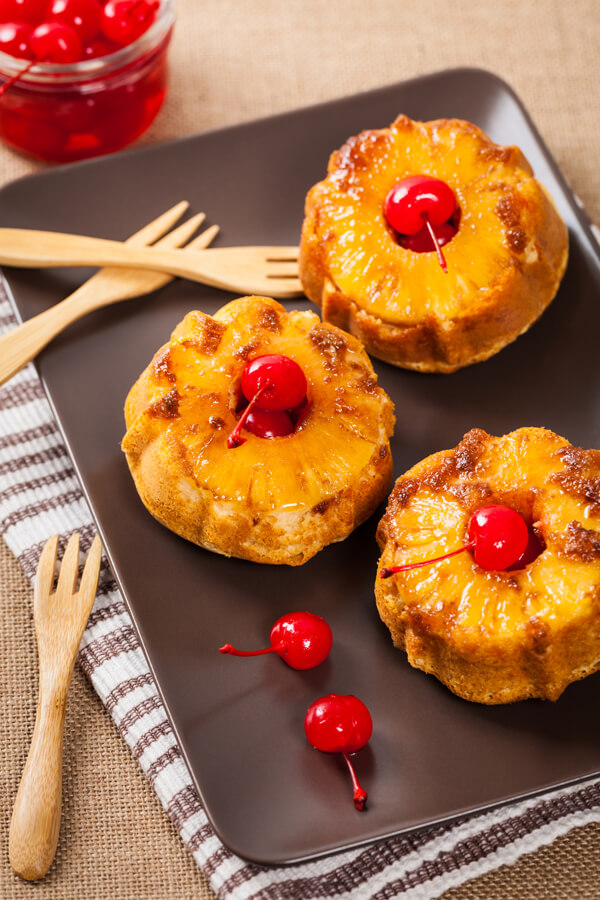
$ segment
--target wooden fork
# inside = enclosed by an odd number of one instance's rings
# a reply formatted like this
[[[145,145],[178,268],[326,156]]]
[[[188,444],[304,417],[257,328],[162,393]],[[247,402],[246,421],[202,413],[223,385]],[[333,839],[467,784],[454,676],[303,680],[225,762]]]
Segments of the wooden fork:
[[[196,253],[179,250],[164,250],[153,247],[133,247],[128,244],[85,236],[19,229],[0,228],[0,264],[27,268],[73,266],[123,266],[164,272],[237,293],[265,295],[280,298],[295,297],[303,293],[298,276],[298,248],[281,246],[251,246],[218,248]]]
[[[14,872],[27,880],[36,880],[46,874],[54,858],[59,834],[61,811],[63,731],[67,696],[78,647],[95,598],[101,562],[101,541],[95,538],[87,558],[79,589],[75,591],[78,573],[79,535],[75,532],[68,542],[63,559],[56,589],[52,591],[58,544],[58,536],[50,538],[43,549],[37,570],[34,593],[34,617],[39,657],[39,698],[32,742],[14,805],[9,834],[9,858]]]
[[[67,298],[0,337],[0,385],[9,379],[38,354],[52,339],[70,324],[93,310],[112,303],[146,294],[156,290],[168,283],[172,277],[156,272],[105,268],[98,272]],[[128,239],[125,245],[135,247],[149,245],[166,233],[188,208],[188,202],[181,202],[169,210]],[[188,240],[204,220],[204,213],[199,213],[158,241],[154,246],[166,249],[179,247]],[[211,226],[187,246],[186,251],[203,249],[210,244],[218,232],[218,226]]]

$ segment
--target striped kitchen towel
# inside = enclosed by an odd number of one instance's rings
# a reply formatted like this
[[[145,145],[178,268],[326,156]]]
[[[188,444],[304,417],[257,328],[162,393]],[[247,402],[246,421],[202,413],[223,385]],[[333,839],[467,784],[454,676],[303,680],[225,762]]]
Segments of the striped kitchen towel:
[[[209,824],[170,726],[131,621],[109,569],[105,565],[96,601],[79,650],[79,661],[199,865],[203,868],[218,896],[234,900],[333,897],[340,900],[401,897],[422,900],[438,897],[447,889],[516,859],[575,827],[600,820],[600,780],[594,780],[490,812],[474,815],[315,861],[283,868],[265,868],[245,862],[222,844]],[[64,544],[74,529],[82,534],[82,548],[87,551],[95,533],[91,517],[35,370],[29,366],[0,390],[0,531],[29,578],[34,575],[41,548],[51,534],[61,533]],[[0,295],[0,331],[17,324],[5,295]]]

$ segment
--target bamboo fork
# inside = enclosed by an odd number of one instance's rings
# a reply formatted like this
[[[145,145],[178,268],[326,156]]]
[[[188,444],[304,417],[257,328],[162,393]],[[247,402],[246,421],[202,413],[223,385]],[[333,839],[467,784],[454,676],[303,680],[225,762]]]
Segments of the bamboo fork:
[[[34,617],[39,657],[39,697],[33,738],[13,809],[9,838],[9,858],[14,872],[27,880],[36,880],[46,874],[54,858],[59,834],[61,810],[63,729],[67,696],[78,647],[95,598],[101,562],[101,541],[96,537],[88,554],[79,589],[75,592],[78,570],[79,536],[76,532],[70,538],[63,559],[56,589],[52,592],[58,544],[58,536],[50,537],[43,549],[37,569],[34,594]]]
[[[67,298],[36,316],[26,321],[0,338],[0,385],[9,379],[38,354],[52,339],[70,324],[93,310],[112,303],[146,294],[158,289],[170,281],[171,277],[157,272],[104,268],[98,272]],[[164,235],[188,208],[188,202],[181,202],[147,225],[125,242],[129,246],[136,247],[151,244]],[[169,249],[182,246],[204,221],[205,215],[201,212],[158,241],[154,246]],[[218,232],[218,226],[212,226],[187,245],[186,251],[203,249],[210,244]]]
[[[298,275],[298,248],[281,246],[250,246],[217,248],[193,254],[182,250],[163,250],[156,247],[133,247],[127,244],[79,235],[67,235],[59,233],[6,228],[0,228],[0,264],[20,267],[113,266],[160,271],[238,293],[265,295],[280,298],[290,298],[303,294]]]

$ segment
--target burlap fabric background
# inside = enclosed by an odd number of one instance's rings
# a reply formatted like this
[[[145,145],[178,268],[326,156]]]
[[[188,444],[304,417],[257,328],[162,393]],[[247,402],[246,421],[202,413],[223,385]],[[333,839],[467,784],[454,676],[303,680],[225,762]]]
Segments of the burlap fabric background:
[[[597,147],[600,136],[600,88],[597,64],[600,45],[600,6],[597,0],[540,0],[536,4],[513,0],[368,0],[254,0],[177,0],[178,25],[172,48],[172,86],[168,103],[148,134],[138,143],[147,144],[289,109],[452,66],[469,65],[490,69],[510,82],[524,102],[566,176],[594,221],[600,222],[600,184]],[[37,667],[29,585],[6,547],[0,543],[0,898],[134,898],[207,898],[213,895],[80,669],[76,670],[69,703],[66,734],[63,823],[56,862],[46,880],[35,886],[22,883],[11,872],[7,857],[8,822],[34,721]],[[600,899],[600,825],[575,831],[522,860],[445,893],[445,900]],[[0,184],[42,167],[0,147]]]

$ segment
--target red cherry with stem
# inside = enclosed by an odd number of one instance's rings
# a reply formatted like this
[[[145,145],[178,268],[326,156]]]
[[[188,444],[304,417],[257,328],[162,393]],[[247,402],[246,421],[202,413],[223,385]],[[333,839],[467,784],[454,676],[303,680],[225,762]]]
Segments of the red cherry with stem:
[[[24,22],[32,24],[36,24],[42,21],[47,4],[47,0],[0,0],[0,21],[7,22]]]
[[[233,430],[227,438],[227,445],[228,449],[234,449],[246,442],[246,438],[242,437],[241,432],[260,399],[262,393],[266,391],[269,385],[265,385],[253,398],[246,407]]]
[[[398,235],[398,241],[401,246],[414,252],[431,252],[431,236],[428,227],[424,226],[421,230],[413,235]],[[450,221],[438,226],[432,226],[436,241],[439,247],[443,247],[452,240],[457,231],[455,225]]]
[[[59,22],[44,22],[36,27],[30,37],[31,48],[37,61],[58,64],[69,64],[81,61],[83,54],[83,47],[80,39],[74,28]]]
[[[81,42],[75,30],[69,26],[56,22],[44,22],[36,27],[29,36],[29,44],[33,58],[22,68],[20,72],[10,78],[0,86],[0,98],[14,84],[18,81],[38,62],[45,62],[57,64],[70,64],[82,60],[83,50]]]
[[[251,401],[258,391],[267,388],[261,396],[259,406],[264,410],[285,410],[293,408],[302,402],[306,395],[307,385],[304,373],[299,365],[289,357],[275,354],[258,357],[247,364],[242,374],[241,383],[242,392],[248,401]]]
[[[504,571],[519,559],[526,549],[529,539],[529,530],[524,519],[517,511],[505,506],[489,506],[476,511],[470,520],[468,533],[473,546],[473,555],[477,564],[488,571]]]
[[[5,22],[0,25],[0,51],[4,52],[16,58],[31,59],[32,55],[30,44],[31,26],[21,22]]]
[[[276,621],[271,630],[269,648],[253,651],[238,651],[228,643],[219,648],[219,653],[238,656],[255,656],[275,652],[291,667],[297,670],[313,668],[325,660],[331,650],[332,642],[332,633],[328,624],[321,616],[308,612],[294,612],[283,616]]]
[[[100,17],[103,9],[98,0],[50,0],[46,16],[47,21],[55,21],[72,27],[78,34],[83,44],[89,43],[100,34]]]
[[[503,571],[514,565],[523,556],[529,541],[529,530],[525,521],[519,513],[509,507],[497,505],[493,505],[477,510],[470,519],[468,528],[469,544],[436,558],[406,565],[383,568],[380,573],[380,578],[386,578],[396,573],[413,569],[449,558],[467,550],[472,550],[475,561],[481,567],[489,571]]]
[[[269,439],[287,436],[295,430],[294,424],[287,412],[283,411],[264,410],[257,406],[247,416],[244,424],[244,428],[251,433],[259,437]]]
[[[524,568],[533,562],[544,550],[545,546],[533,530],[530,527],[528,542],[526,548],[516,562],[506,568],[509,571],[518,570]]]
[[[363,748],[371,737],[373,725],[369,710],[363,702],[353,695],[344,695],[330,694],[316,700],[307,711],[304,722],[305,734],[310,744],[320,751],[333,753],[337,752],[342,753],[346,762],[352,779],[354,804],[359,811],[364,810],[367,798],[367,794],[358,781],[357,775],[349,755]]]
[[[141,36],[150,26],[154,20],[159,4],[158,0],[109,0],[105,4],[101,16],[100,25],[103,32],[107,38],[120,46],[124,46],[131,43]]]
[[[246,441],[241,436],[241,431],[255,407],[268,411],[284,411],[298,406],[306,395],[307,385],[305,376],[299,365],[289,357],[277,354],[271,354],[256,358],[247,364],[242,372],[241,383],[242,394],[249,402],[228,439],[227,446],[231,450]]]
[[[99,38],[84,46],[83,51],[83,55],[84,59],[94,59],[103,57],[115,52],[120,49],[117,45],[112,45],[107,41]]]
[[[447,273],[447,266],[432,226],[439,226],[447,222],[455,212],[456,203],[453,191],[446,183],[440,180],[424,176],[411,176],[397,183],[387,195],[384,206],[384,214],[389,225],[398,233],[404,235],[418,234],[425,225],[430,234],[432,249],[436,250],[441,267]]]
[[[388,194],[385,203],[385,213],[387,221],[394,229],[402,234],[415,234],[422,229],[425,215],[432,225],[440,225],[448,221],[452,216],[456,207],[454,194],[449,186],[441,180],[423,176],[411,176],[397,183]]]

